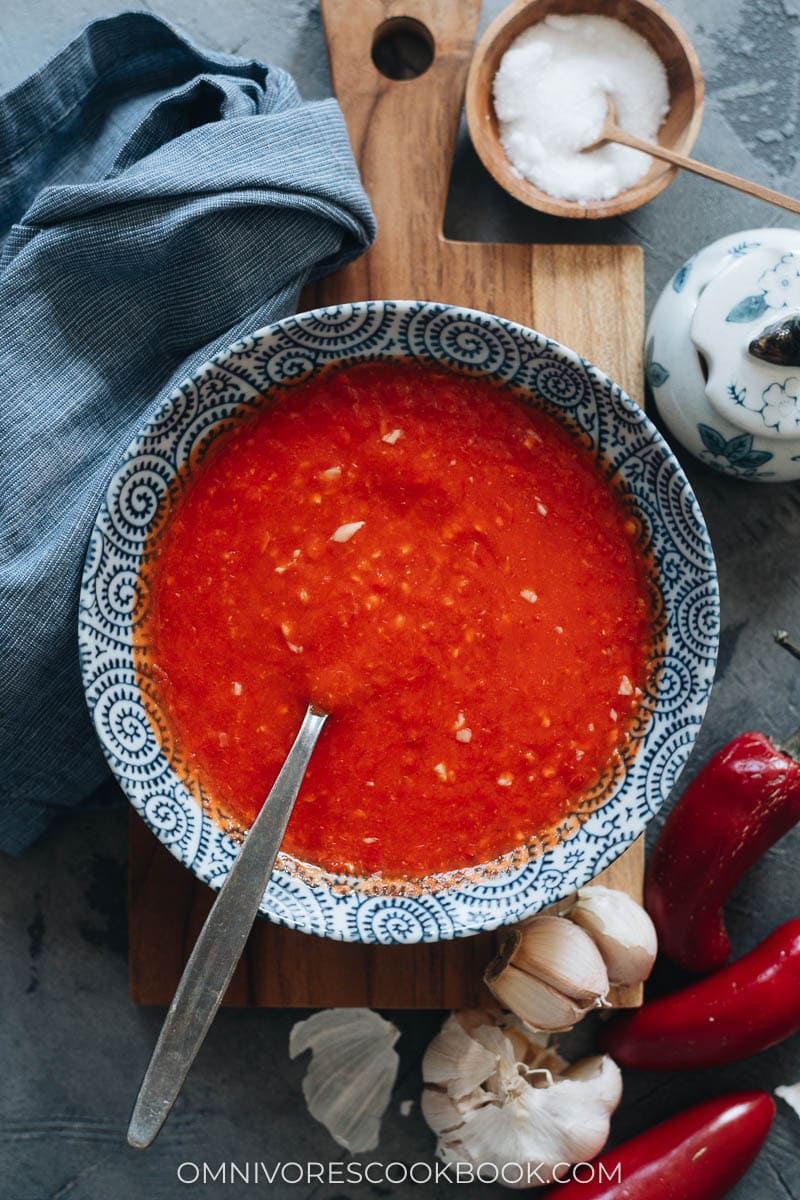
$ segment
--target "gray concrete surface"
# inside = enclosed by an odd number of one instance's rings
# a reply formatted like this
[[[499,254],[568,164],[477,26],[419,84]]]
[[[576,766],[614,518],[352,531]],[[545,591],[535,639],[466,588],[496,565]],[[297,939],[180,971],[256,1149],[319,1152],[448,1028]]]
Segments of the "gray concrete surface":
[[[124,1133],[131,1102],[160,1025],[161,1013],[134,1009],[127,1000],[125,947],[126,813],[110,784],[101,806],[66,819],[22,860],[0,859],[0,1200],[163,1200],[194,1194],[216,1198],[261,1195],[336,1200],[433,1194],[431,1186],[182,1184],[176,1175],[179,1163],[330,1161],[343,1157],[324,1130],[306,1114],[300,1088],[304,1066],[287,1059],[288,1032],[298,1013],[228,1011],[220,1014],[168,1126],[154,1147],[142,1155],[126,1149]],[[800,723],[800,667],[772,646],[770,632],[781,625],[800,631],[800,489],[786,486],[756,487],[713,477],[691,462],[686,464],[711,528],[720,568],[724,630],[718,678],[707,720],[684,783],[715,747],[749,726],[783,735]],[[708,101],[697,153],[723,166],[796,194],[800,185],[800,0],[664,0],[695,41],[708,83]],[[574,226],[537,216],[506,197],[483,172],[464,138],[455,164],[447,224],[451,235],[491,239],[639,241],[645,246],[649,305],[678,264],[703,243],[739,228],[788,222],[779,211],[692,178],[681,178],[645,209],[615,221]],[[330,85],[316,0],[162,0],[158,10],[209,46],[258,56],[292,70],[307,97],[326,95]],[[661,1077],[630,1074],[612,1133],[618,1141],[700,1099],[731,1089],[774,1086],[800,1079],[800,1037],[772,1051],[721,1071]],[[119,10],[103,0],[4,0],[0,8],[0,88],[18,82],[92,18]],[[756,867],[730,905],[730,924],[737,952],[743,952],[798,909],[799,828]],[[418,1098],[420,1052],[439,1024],[440,1014],[398,1015],[402,1069],[377,1156],[382,1161],[431,1162],[434,1145],[415,1105],[409,1117],[400,1116],[400,1100]],[[782,1104],[764,1153],[734,1194],[735,1200],[800,1200],[800,1121]],[[497,1186],[440,1187],[441,1196],[501,1196]],[[482,25],[502,7],[501,0],[486,0]],[[670,988],[677,980],[662,968],[654,988]]]

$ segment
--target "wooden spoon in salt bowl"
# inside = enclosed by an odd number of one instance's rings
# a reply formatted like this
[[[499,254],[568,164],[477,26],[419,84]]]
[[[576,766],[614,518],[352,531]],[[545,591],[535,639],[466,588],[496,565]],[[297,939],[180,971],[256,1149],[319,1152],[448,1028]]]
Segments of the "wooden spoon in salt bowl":
[[[329,713],[314,705],[309,705],[292,747],[202,927],[180,981],[143,1080],[128,1129],[128,1144],[141,1150],[152,1143],[169,1114],[223,998],[256,917],[312,753]]]
[[[678,167],[738,190],[755,198],[766,201],[796,214],[800,214],[800,201],[789,196],[729,172],[701,162],[667,147],[644,140],[627,132],[618,125],[616,109],[612,98],[607,96],[607,113],[600,135],[595,141],[583,148],[582,153],[588,153],[610,142],[630,147]]]
[[[505,152],[493,98],[493,84],[504,55],[519,36],[551,15],[599,15],[616,19],[644,38],[662,61],[666,72],[669,95],[668,110],[658,136],[661,144],[690,153],[702,121],[704,87],[700,64],[691,42],[676,20],[654,0],[513,0],[489,26],[475,50],[467,80],[465,104],[468,127],[475,150],[489,173],[510,195],[535,210],[560,217],[586,219],[612,218],[636,209],[663,191],[677,174],[677,169],[654,162],[644,176],[630,187],[604,200],[567,200],[544,191],[514,169]]]

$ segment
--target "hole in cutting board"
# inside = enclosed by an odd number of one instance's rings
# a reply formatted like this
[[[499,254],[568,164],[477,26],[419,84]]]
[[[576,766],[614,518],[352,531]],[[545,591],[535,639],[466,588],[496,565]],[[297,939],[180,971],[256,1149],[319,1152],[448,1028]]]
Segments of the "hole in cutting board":
[[[425,25],[416,19],[404,17],[394,17],[382,23],[375,32],[372,49],[372,60],[378,71],[390,80],[403,81],[417,78],[426,72],[433,61],[435,48],[433,37]]]

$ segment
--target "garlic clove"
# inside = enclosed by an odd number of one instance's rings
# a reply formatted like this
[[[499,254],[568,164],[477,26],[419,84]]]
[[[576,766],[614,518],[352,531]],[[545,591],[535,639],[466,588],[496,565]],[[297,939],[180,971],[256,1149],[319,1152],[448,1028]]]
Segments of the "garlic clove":
[[[436,1088],[425,1088],[422,1093],[421,1102],[421,1110],[424,1118],[429,1127],[438,1135],[451,1131],[459,1126],[463,1119],[463,1112],[446,1093]]]
[[[491,1027],[498,1022],[499,1010],[490,1011],[486,1009],[460,1009],[452,1014],[467,1033],[471,1034],[475,1031],[482,1028]]]
[[[498,1052],[484,1047],[467,1032],[456,1014],[452,1014],[446,1021],[439,1035],[428,1046],[422,1061],[422,1074],[425,1082],[446,1087],[449,1095],[456,1099],[469,1093],[495,1071],[499,1057]]]
[[[471,1037],[498,1060],[513,1064],[517,1062],[514,1044],[509,1038],[506,1030],[495,1024],[490,1025],[485,1024],[473,1030]]]
[[[657,952],[657,937],[654,925],[644,908],[624,892],[596,885],[580,889],[576,903],[568,913],[569,919],[588,933],[594,941],[606,965],[610,982],[615,985],[629,985],[641,983],[649,977]]]
[[[377,1148],[381,1120],[388,1106],[399,1066],[399,1057],[393,1048],[400,1030],[370,1009],[325,1009],[294,1025],[290,1035],[289,1051],[291,1059],[311,1049],[311,1060],[302,1085],[309,1112],[326,1127],[338,1144],[355,1153]]]
[[[491,967],[484,976],[485,982],[497,999],[534,1030],[552,1032],[568,1030],[582,1018],[592,1005],[580,1005],[548,984],[510,963],[501,968],[497,976],[491,977]]]
[[[500,1169],[506,1168],[501,1179],[509,1187],[531,1187],[532,1183],[525,1169],[529,1163],[539,1169],[539,1182],[544,1185],[553,1179],[549,1164],[561,1160],[559,1149],[560,1138],[552,1129],[549,1122],[541,1120],[542,1107],[530,1098],[545,1094],[526,1087],[524,1092],[501,1105],[488,1103],[464,1115],[461,1126],[440,1138],[440,1155],[447,1162],[467,1162],[477,1167],[481,1164],[494,1164]],[[515,1168],[519,1178],[508,1171],[509,1166]]]
[[[609,987],[608,974],[600,952],[589,935],[560,916],[542,915],[534,917],[518,926],[519,941],[511,953],[510,962],[576,1001],[590,1005],[606,995]]]
[[[572,1163],[591,1159],[602,1149],[608,1137],[610,1117],[619,1104],[622,1094],[622,1078],[619,1066],[608,1056],[595,1056],[572,1065],[557,1082],[547,1108],[549,1118],[560,1128],[563,1136],[562,1147],[565,1152],[563,1160]]]
[[[511,1044],[517,1062],[527,1065],[529,1058],[533,1056],[538,1057],[541,1051],[539,1045],[531,1045],[530,1039],[534,1037],[541,1040],[543,1049],[549,1039],[549,1034],[529,1032],[514,1025],[505,1030],[506,1037]],[[519,1020],[514,1016],[515,1021]]]
[[[535,1030],[554,1031],[569,1029],[606,996],[609,986],[608,975],[601,955],[588,933],[560,917],[544,915],[532,918],[521,925],[508,930],[498,955],[489,966],[484,976],[485,982],[497,999]]]

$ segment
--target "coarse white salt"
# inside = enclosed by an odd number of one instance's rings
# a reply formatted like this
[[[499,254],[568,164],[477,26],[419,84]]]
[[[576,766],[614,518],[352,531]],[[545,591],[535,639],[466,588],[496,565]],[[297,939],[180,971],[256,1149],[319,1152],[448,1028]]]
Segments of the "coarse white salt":
[[[638,181],[649,170],[651,156],[611,142],[585,154],[580,152],[600,136],[610,97],[615,106],[619,126],[642,139],[654,140],[670,106],[666,68],[647,40],[617,19],[604,16],[551,14],[516,38],[502,58],[493,83],[494,103],[499,123],[501,141],[515,172],[554,196],[583,203],[612,198]]]
[[[237,696],[241,695],[243,691],[243,687],[241,683],[235,680],[232,684],[232,693]]]
[[[513,775],[509,772],[503,772],[497,779],[497,783],[499,786],[508,787],[512,785],[513,781]]]
[[[536,507],[539,514],[546,517],[548,511],[545,505],[541,502],[537,502]]]
[[[402,430],[398,429],[394,429],[382,437],[382,441],[390,445],[394,445],[402,436]]]
[[[629,678],[627,675],[623,675],[620,680],[619,691],[619,695],[629,695],[633,694],[633,687]]]
[[[360,521],[343,524],[338,527],[331,536],[329,540],[339,543],[344,543],[351,539],[363,526],[366,522]]]
[[[456,740],[465,743],[469,743],[472,738],[472,731],[468,728],[462,728],[457,730],[455,734]]]
[[[439,762],[433,768],[434,772],[441,781],[446,781],[448,777],[447,768],[443,762]]]
[[[520,595],[523,599],[532,604],[536,603],[538,599],[538,595],[534,591],[527,589],[520,590]]]
[[[330,468],[326,469],[321,472],[321,477],[327,480],[333,480],[341,476],[341,467],[337,465]]]

